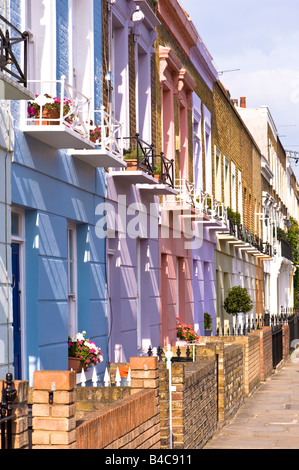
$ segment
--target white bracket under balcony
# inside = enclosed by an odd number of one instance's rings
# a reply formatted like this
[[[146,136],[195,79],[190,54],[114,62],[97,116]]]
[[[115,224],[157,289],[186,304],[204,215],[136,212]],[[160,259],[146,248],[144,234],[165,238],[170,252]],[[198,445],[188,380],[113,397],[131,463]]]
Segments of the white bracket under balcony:
[[[81,160],[90,165],[96,168],[100,167],[107,168],[119,168],[127,166],[126,162],[121,158],[108,151],[104,149],[98,148],[93,149],[86,149],[76,150],[74,149],[70,151],[71,155],[76,158]]]
[[[230,242],[228,243],[236,244],[240,244],[241,247],[243,244],[243,242],[239,240],[238,239],[237,237],[233,235],[228,231],[229,232],[226,232],[218,234],[218,239],[221,241]]]
[[[34,99],[34,94],[23,85],[14,80],[6,74],[0,71],[0,100],[25,100]]]
[[[116,179],[120,179],[120,178],[124,181],[130,184],[156,184],[157,186],[157,181],[155,178],[144,171],[140,170],[135,170],[137,171],[114,171],[110,174]]]
[[[45,81],[32,80],[28,81],[37,92],[34,101],[28,102],[25,112],[22,128],[24,133],[56,149],[90,149],[95,148],[95,144],[90,140],[89,130],[90,114],[90,100],[81,93],[66,82],[64,75],[61,80]]]
[[[147,192],[156,195],[177,195],[178,191],[170,186],[165,184],[161,184],[157,183],[159,184],[138,184],[136,185],[139,190]]]
[[[56,149],[68,149],[72,148],[79,149],[94,148],[94,144],[86,137],[67,127],[63,125],[58,126],[54,125],[50,125],[46,127],[46,129],[42,126],[40,127],[26,126],[22,128],[23,132],[27,135],[32,137]]]

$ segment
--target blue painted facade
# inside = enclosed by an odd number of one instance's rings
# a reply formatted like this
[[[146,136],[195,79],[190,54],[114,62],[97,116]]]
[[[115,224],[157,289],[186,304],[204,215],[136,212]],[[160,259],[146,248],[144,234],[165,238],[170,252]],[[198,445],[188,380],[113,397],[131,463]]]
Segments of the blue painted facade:
[[[15,120],[15,137],[14,160],[12,164],[12,207],[21,209],[24,215],[24,247],[23,324],[26,333],[23,349],[24,364],[22,378],[32,382],[32,373],[38,369],[66,370],[68,366],[67,340],[68,336],[68,259],[67,228],[69,222],[76,227],[77,287],[78,331],[86,330],[86,336],[94,341],[100,347],[105,361],[97,367],[98,377],[102,378],[105,369],[107,356],[106,333],[105,290],[106,275],[105,258],[105,239],[99,239],[95,233],[96,216],[94,211],[97,204],[104,201],[106,188],[105,173],[102,169],[96,169],[81,161],[74,158],[65,150],[56,150],[34,138],[25,135],[22,131],[20,117],[23,105],[16,101],[13,108],[13,113]],[[68,76],[68,0],[56,0],[56,55],[57,62],[56,73],[57,80],[63,74]],[[94,54],[96,75],[100,78],[101,68],[101,9],[97,4],[94,10]],[[101,95],[100,80],[95,80],[95,107],[101,105]],[[19,11],[19,0],[11,0],[11,11]],[[16,27],[21,26],[14,17]]]

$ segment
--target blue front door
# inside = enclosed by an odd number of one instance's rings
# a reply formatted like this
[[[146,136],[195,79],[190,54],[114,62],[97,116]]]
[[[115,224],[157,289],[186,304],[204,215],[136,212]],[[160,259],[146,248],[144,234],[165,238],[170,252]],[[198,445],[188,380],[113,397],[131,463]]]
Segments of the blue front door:
[[[13,290],[12,294],[13,304],[13,322],[14,354],[14,379],[19,381],[22,377],[21,376],[21,326],[20,303],[20,245],[17,243],[12,243],[12,270]]]

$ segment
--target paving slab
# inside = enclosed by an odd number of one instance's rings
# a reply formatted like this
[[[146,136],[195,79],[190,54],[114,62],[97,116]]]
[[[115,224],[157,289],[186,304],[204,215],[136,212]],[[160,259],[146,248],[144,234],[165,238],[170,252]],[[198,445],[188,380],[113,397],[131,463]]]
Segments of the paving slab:
[[[252,396],[246,398],[234,417],[220,429],[204,447],[204,449],[299,449],[299,363],[295,362],[290,358],[282,367],[269,377],[266,381],[261,383],[259,387]]]

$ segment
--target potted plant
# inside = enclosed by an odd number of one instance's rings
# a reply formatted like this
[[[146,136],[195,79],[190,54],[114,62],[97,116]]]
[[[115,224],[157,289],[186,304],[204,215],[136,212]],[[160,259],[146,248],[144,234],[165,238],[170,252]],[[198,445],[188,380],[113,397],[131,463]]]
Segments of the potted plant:
[[[29,118],[36,118],[35,124],[38,125],[40,124],[40,112],[42,108],[42,117],[46,121],[41,121],[43,125],[59,125],[59,121],[61,106],[61,99],[57,97],[51,97],[48,93],[43,95],[35,95],[36,98],[35,101],[29,102],[28,101],[27,112]],[[69,113],[71,112],[71,101],[65,98],[63,101],[63,116],[67,116],[66,121],[71,123],[73,118]],[[55,121],[50,120],[55,118]]]
[[[95,143],[96,141],[100,140],[101,136],[101,129],[97,126],[90,130],[90,140]]]
[[[236,212],[234,211],[229,207],[227,207],[227,215],[228,219],[231,219],[235,224],[239,225],[241,222],[241,216],[239,212],[237,210]]]
[[[224,301],[224,308],[226,312],[234,316],[235,316],[241,313],[246,314],[253,308],[253,304],[245,286],[243,289],[240,285],[231,288],[228,292],[227,296]]]
[[[85,338],[86,333],[84,330],[82,333],[78,333],[73,337],[68,336],[68,370],[74,370],[77,372],[81,372],[83,367],[84,371],[85,370],[92,365],[95,365],[102,362],[103,358],[100,348],[96,346],[96,344],[88,339]]]
[[[204,312],[204,322],[205,336],[211,336],[211,334],[213,330],[212,319],[211,315],[207,312]]]
[[[181,340],[192,343],[200,339],[198,335],[195,331],[193,325],[188,325],[184,324],[179,321],[179,318],[177,318],[177,337]]]

